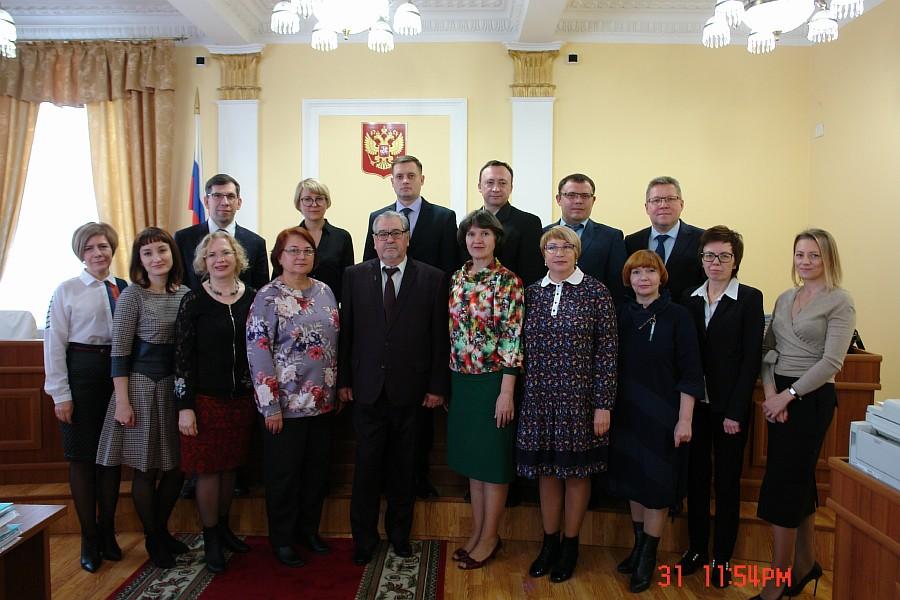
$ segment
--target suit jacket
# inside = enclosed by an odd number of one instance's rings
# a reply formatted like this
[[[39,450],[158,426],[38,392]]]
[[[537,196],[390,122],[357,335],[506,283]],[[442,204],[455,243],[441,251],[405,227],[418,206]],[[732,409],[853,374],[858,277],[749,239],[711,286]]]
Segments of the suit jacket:
[[[341,288],[344,268],[355,264],[351,234],[347,231],[332,225],[326,219],[323,228],[321,239],[316,249],[318,265],[309,275],[329,286],[339,305],[342,298],[342,292]],[[305,221],[301,221],[299,227],[305,228]]]
[[[691,312],[700,343],[707,393],[712,412],[740,422],[742,429],[747,427],[753,390],[760,370],[764,327],[763,295],[757,288],[739,284],[737,301],[723,294],[707,328],[705,324],[705,302],[701,296],[690,296],[696,288],[685,290],[681,303]]]
[[[686,289],[690,289],[691,293],[706,280],[699,255],[699,242],[704,230],[681,221],[681,225],[673,248],[665,265],[669,278],[667,288],[675,301],[680,302]],[[636,251],[649,248],[651,228],[648,227],[625,237],[626,255],[630,256]]]
[[[338,388],[352,387],[355,402],[373,405],[383,392],[390,404],[396,406],[421,405],[427,392],[447,396],[449,391],[448,279],[441,270],[414,259],[409,259],[390,318],[385,319],[380,260],[376,258],[345,269],[343,283],[343,300],[340,311],[341,324],[339,350]]]
[[[581,270],[604,284],[608,289],[616,305],[620,305],[624,299],[625,288],[622,282],[622,271],[626,258],[626,251],[621,230],[588,219],[585,223],[585,228],[582,232],[581,240],[582,248],[578,264]],[[544,228],[544,232],[562,223],[558,221]]]
[[[463,261],[458,249],[456,238],[457,227],[456,216],[453,210],[427,202],[423,196],[421,209],[408,249],[409,257],[440,269],[446,274],[447,278],[461,266]],[[395,202],[370,214],[365,240],[363,262],[377,257],[371,232],[375,217],[388,210],[397,210]]]
[[[507,202],[495,215],[503,226],[505,238],[500,251],[496,253],[496,257],[502,265],[518,276],[522,281],[525,287],[541,279],[547,272],[540,249],[540,240],[542,233],[540,219],[535,215],[518,209]],[[464,243],[459,247],[463,262],[471,258]]]
[[[245,284],[258,290],[270,281],[267,255],[264,239],[255,233],[236,224],[235,238],[245,250],[249,263],[248,269],[240,274],[240,278]],[[207,221],[175,232],[174,238],[183,260],[186,274],[184,284],[193,289],[198,289],[201,283],[200,279],[194,271],[192,265],[196,248],[209,231]]]

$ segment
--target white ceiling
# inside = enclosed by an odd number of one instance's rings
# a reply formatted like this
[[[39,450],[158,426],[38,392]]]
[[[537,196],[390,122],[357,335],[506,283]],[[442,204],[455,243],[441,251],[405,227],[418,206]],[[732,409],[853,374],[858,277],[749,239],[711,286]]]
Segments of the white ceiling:
[[[712,12],[715,0],[414,0],[423,17],[423,34],[415,42],[467,42],[540,43],[563,42],[638,43],[676,43],[699,44],[702,26]],[[273,0],[0,0],[0,5],[15,18],[20,39],[105,39],[185,37],[184,43],[215,46],[284,43],[308,43],[313,22],[304,22],[300,33],[293,36],[275,35],[268,30]],[[784,38],[785,43],[804,44],[803,28]],[[867,10],[882,0],[867,0]],[[397,43],[408,43],[409,38],[396,36]],[[736,34],[734,44],[746,37]],[[355,36],[355,41],[364,41],[366,36]]]

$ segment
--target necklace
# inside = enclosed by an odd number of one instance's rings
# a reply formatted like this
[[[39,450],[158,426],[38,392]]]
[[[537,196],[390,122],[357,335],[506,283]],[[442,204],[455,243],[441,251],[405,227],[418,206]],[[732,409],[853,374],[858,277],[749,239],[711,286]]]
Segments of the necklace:
[[[230,292],[223,292],[216,289],[215,288],[210,281],[206,281],[211,292],[215,295],[220,297],[225,296],[233,297],[237,295],[240,290],[240,286],[239,282],[235,281],[235,288]]]

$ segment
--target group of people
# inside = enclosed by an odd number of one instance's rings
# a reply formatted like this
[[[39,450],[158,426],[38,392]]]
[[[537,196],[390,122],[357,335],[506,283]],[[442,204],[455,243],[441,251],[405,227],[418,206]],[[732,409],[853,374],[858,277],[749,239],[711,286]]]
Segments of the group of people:
[[[240,186],[230,175],[215,175],[205,186],[209,220],[171,235],[153,226],[138,234],[132,248],[129,285],[109,273],[118,235],[106,224],[88,223],[74,232],[73,251],[86,265],[83,274],[60,285],[51,301],[45,338],[46,388],[61,424],[74,502],[82,530],[82,567],[93,573],[103,560],[120,560],[113,524],[122,463],[134,468],[133,496],[152,562],[166,568],[187,548],[168,532],[167,523],[186,473],[194,473],[207,569],[216,573],[226,568],[224,551],[247,552],[250,548],[230,529],[229,514],[236,469],[248,461],[254,419],[260,420],[269,537],[276,559],[289,567],[304,564],[295,544],[321,554],[330,550],[317,532],[325,496],[334,414],[351,406],[356,452],[350,512],[355,564],[367,564],[377,548],[380,496],[386,495],[385,532],[396,556],[409,558],[414,499],[438,494],[427,476],[435,407],[448,407],[448,465],[469,479],[473,531],[451,557],[465,570],[483,568],[502,547],[498,533],[510,484],[517,476],[537,480],[545,540],[528,573],[560,583],[572,577],[578,561],[578,537],[594,486],[629,502],[635,545],[618,567],[635,593],[651,586],[665,516],[687,496],[690,543],[679,563],[685,576],[709,563],[717,586],[727,587],[739,520],[740,476],[757,376],[762,376],[769,441],[767,467],[759,498],[759,516],[774,526],[774,566],[801,574],[787,587],[768,583],[759,598],[791,596],[822,574],[814,555],[815,463],[835,408],[834,376],[840,368],[854,329],[854,302],[842,287],[837,247],[829,233],[815,228],[797,234],[793,247],[793,286],[778,298],[765,338],[762,293],[736,279],[745,248],[740,234],[722,225],[703,230],[681,221],[684,200],[678,180],[663,176],[648,183],[644,204],[651,226],[630,235],[590,219],[596,198],[594,182],[584,174],[567,175],[557,186],[562,219],[543,228],[538,218],[511,205],[513,168],[491,160],[479,172],[478,187],[485,204],[456,224],[456,214],[421,197],[424,174],[419,159],[402,155],[391,168],[396,201],[370,215],[363,262],[354,264],[351,234],[324,219],[332,200],[327,186],[311,178],[299,182],[293,199],[304,220],[278,234],[270,254],[271,281],[263,239],[234,222],[241,205]],[[710,490],[714,484],[716,509],[710,554]]]

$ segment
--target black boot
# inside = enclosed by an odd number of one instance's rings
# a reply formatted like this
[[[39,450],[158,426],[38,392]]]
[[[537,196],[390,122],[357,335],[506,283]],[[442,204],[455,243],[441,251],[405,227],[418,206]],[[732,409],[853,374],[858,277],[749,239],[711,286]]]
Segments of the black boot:
[[[172,535],[164,526],[157,531],[157,537],[168,553],[174,556],[174,555],[187,554],[190,550],[187,545],[174,537]]]
[[[122,560],[122,552],[117,542],[113,526],[105,526],[97,524],[97,537],[99,541],[99,546],[100,552],[103,558],[112,561],[118,561]]]
[[[226,514],[219,517],[218,528],[220,540],[225,548],[233,552],[240,553],[248,553],[250,550],[250,546],[240,539],[236,535],[230,528],[229,523],[229,515]]]
[[[639,593],[649,588],[657,565],[656,560],[657,554],[657,550],[660,538],[645,533],[642,537],[642,541],[638,550],[638,556],[634,571],[632,574],[630,582],[630,591],[634,593]]]
[[[99,550],[98,538],[97,534],[91,535],[82,534],[81,539],[81,555],[80,564],[83,569],[91,573],[96,572],[100,567],[102,560]]]
[[[563,582],[571,578],[577,563],[579,548],[579,538],[576,536],[571,538],[563,536],[561,547],[560,557],[555,566],[552,570],[550,578],[552,582],[557,583]]]
[[[631,552],[617,567],[618,573],[629,574],[633,573],[637,560],[639,545],[644,534],[643,531],[643,522],[633,522],[634,540],[634,544]]]
[[[558,559],[560,551],[560,532],[550,534],[544,534],[543,543],[542,547],[538,556],[532,564],[529,570],[530,577],[541,577],[549,573],[556,563]]]
[[[172,555],[167,549],[157,533],[145,534],[145,547],[152,563],[158,568],[165,569],[171,568],[175,566],[175,560]]]
[[[207,570],[213,573],[218,573],[223,572],[226,568],[226,561],[223,553],[222,542],[220,535],[220,529],[216,527],[209,528],[203,527],[204,551],[204,560]]]

